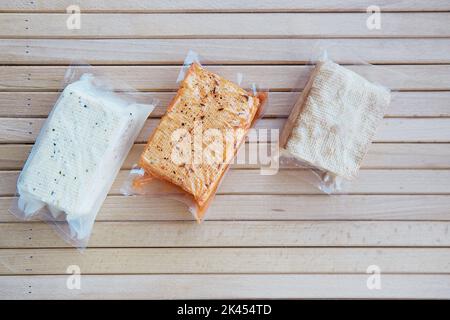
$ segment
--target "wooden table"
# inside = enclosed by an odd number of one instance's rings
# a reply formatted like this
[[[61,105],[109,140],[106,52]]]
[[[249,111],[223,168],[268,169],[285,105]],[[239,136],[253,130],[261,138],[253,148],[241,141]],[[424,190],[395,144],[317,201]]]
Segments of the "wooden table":
[[[1,0],[0,5],[0,233],[0,298],[50,299],[131,298],[450,298],[450,1],[369,1],[365,0],[277,1],[252,0],[242,1],[141,1],[135,0],[81,1],[81,30],[66,29],[66,8],[75,1],[17,1]],[[126,198],[120,195],[118,188],[143,147],[144,142],[176,90],[175,78],[188,49],[194,49],[209,59],[210,69],[226,76],[239,72],[273,91],[269,110],[258,127],[281,128],[296,95],[290,91],[296,83],[303,85],[311,69],[306,64],[318,39],[331,47],[330,56],[344,65],[353,63],[347,52],[353,52],[370,63],[384,65],[393,72],[378,72],[375,77],[393,89],[394,99],[365,161],[358,179],[338,195],[327,196],[301,180],[303,170],[282,170],[275,176],[261,176],[256,166],[234,166],[227,175],[204,223],[197,226],[181,204],[166,199]],[[16,179],[37,134],[60,90],[65,69],[72,59],[86,61],[113,75],[119,75],[143,92],[141,98],[158,97],[162,104],[147,122],[97,218],[89,248],[83,254],[65,244],[44,222],[19,222],[7,212],[15,192]],[[381,30],[368,30],[366,8],[373,3],[381,7]],[[81,273],[81,289],[68,289],[66,284],[71,265],[79,266]],[[368,289],[367,280],[379,266],[382,289]],[[366,67],[354,66],[363,74]]]

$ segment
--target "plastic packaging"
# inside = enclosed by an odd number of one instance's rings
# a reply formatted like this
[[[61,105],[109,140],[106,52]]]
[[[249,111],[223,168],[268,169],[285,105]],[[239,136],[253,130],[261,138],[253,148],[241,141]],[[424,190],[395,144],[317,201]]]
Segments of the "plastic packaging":
[[[321,55],[314,67],[307,83],[293,108],[280,136],[280,166],[300,166],[305,168],[305,179],[326,193],[332,193],[340,190],[346,182],[355,178],[361,165],[363,159],[369,148],[378,127],[389,105],[391,98],[390,89],[368,80],[378,67],[359,61],[358,66],[364,65],[364,77],[352,70],[357,68],[338,65],[328,58],[325,50]]]
[[[16,216],[23,219],[40,218],[53,224],[60,235],[69,243],[80,248],[86,247],[97,214],[123,162],[149,115],[155,106],[156,101],[151,101],[147,104],[137,104],[128,92],[133,89],[124,84],[99,74],[93,66],[71,66],[65,75],[65,86],[41,130],[17,182],[17,197],[14,201],[10,210]],[[128,91],[127,93],[114,92],[117,86]]]
[[[185,203],[198,222],[202,220],[209,205],[225,173],[250,129],[261,114],[263,105],[267,97],[266,93],[257,92],[253,83],[253,93],[248,92],[232,82],[209,71],[200,65],[198,55],[192,51],[188,54],[177,81],[181,81],[179,89],[157,127],[150,137],[137,167],[132,170],[129,178],[121,190],[125,195],[140,194],[171,197]],[[238,73],[237,78],[242,81],[243,76]]]

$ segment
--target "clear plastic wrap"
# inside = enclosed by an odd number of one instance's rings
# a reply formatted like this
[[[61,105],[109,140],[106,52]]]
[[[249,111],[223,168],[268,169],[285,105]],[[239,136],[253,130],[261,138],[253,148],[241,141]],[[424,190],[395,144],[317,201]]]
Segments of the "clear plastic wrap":
[[[319,47],[315,50],[320,54],[313,58],[315,63],[309,79],[294,106],[280,136],[280,147],[279,162],[281,167],[290,166],[305,167],[305,179],[326,193],[331,193],[341,190],[346,183],[356,177],[364,157],[368,150],[375,136],[376,131],[390,103],[391,97],[390,89],[372,80],[372,75],[379,74],[379,69],[384,67],[374,66],[355,58],[357,68],[339,65],[331,60],[324,49]],[[364,76],[358,74],[356,70],[363,65],[364,70]]]
[[[77,247],[82,248],[86,246],[97,214],[123,162],[147,118],[154,108],[157,101],[150,101],[146,104],[138,104],[129,93],[134,91],[129,86],[117,80],[105,77],[93,67],[77,65],[69,68],[65,76],[65,86],[42,128],[18,179],[17,186],[17,196],[10,209],[11,213],[22,219],[32,219],[39,218],[52,223],[60,235],[68,242]],[[128,92],[115,92],[117,87]]]
[[[167,196],[184,202],[199,223],[202,220],[209,205],[212,200],[223,177],[250,129],[261,114],[263,105],[267,97],[266,93],[256,91],[256,85],[252,84],[253,91],[249,92],[232,82],[209,71],[200,65],[198,55],[190,50],[177,80],[180,84],[179,89],[157,127],[150,137],[137,167],[133,168],[128,179],[122,189],[124,195],[143,194],[158,196]],[[237,73],[236,77],[240,83],[244,76]]]

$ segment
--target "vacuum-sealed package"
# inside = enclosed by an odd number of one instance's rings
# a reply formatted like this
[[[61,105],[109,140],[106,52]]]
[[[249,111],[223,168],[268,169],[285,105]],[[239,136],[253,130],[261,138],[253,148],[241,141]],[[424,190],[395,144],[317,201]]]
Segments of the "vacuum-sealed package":
[[[155,101],[151,101],[147,104],[137,104],[129,94],[116,92],[108,78],[91,73],[82,73],[79,77],[65,87],[54,106],[40,132],[29,156],[17,181],[17,197],[11,208],[11,212],[21,219],[30,219],[38,217],[53,224],[66,241],[81,248],[86,246],[97,214],[123,162],[145,122],[155,105]],[[94,71],[94,67],[71,67],[66,75],[66,79],[83,70],[90,72]]]
[[[280,136],[281,157],[280,164],[294,163],[310,169],[306,174],[307,179],[326,193],[331,193],[340,189],[343,181],[354,179],[369,148],[378,127],[389,105],[391,97],[390,90],[378,84],[373,83],[357,73],[326,58],[317,62],[303,91],[293,108]]]
[[[249,92],[232,82],[208,70],[200,65],[194,53],[190,52],[180,75],[181,82],[177,93],[168,107],[167,111],[150,137],[140,158],[138,166],[132,170],[129,179],[122,189],[125,195],[136,194],[165,195],[183,201],[197,220],[201,221],[223,177],[239,148],[244,141],[247,133],[261,113],[262,107],[266,99],[266,94],[255,90]]]

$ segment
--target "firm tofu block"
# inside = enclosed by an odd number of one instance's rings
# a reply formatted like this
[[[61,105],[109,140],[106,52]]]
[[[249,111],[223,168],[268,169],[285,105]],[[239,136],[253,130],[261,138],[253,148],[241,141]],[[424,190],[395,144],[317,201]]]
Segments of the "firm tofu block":
[[[203,207],[214,192],[229,163],[233,158],[252,123],[262,102],[262,98],[248,93],[237,85],[217,75],[206,70],[197,64],[193,64],[187,73],[176,96],[151,137],[141,157],[140,164],[145,170],[147,174],[174,184],[193,196],[199,207]],[[200,142],[201,152],[208,141],[206,131],[211,130],[217,130],[221,136],[232,135],[234,141],[222,148],[227,150],[219,162],[207,157],[208,152],[203,152],[204,158],[196,157],[195,140],[195,134],[200,133],[204,140]],[[190,160],[184,162],[174,161],[172,152],[177,148],[177,141],[173,141],[174,133],[181,128],[181,139],[191,139],[185,152],[190,154]],[[226,138],[222,141],[231,141]]]
[[[91,87],[90,78],[87,76],[67,86],[61,95],[46,123],[19,178],[17,186],[21,200],[18,202],[25,208],[21,208],[26,214],[31,215],[40,207],[47,206],[53,212],[61,211],[73,217],[96,213],[95,208],[100,206],[110,186],[120,166],[121,153],[126,152],[128,140],[128,131],[137,121],[144,122],[135,118],[139,112],[133,112],[135,108],[129,106],[123,101],[98,92]]]
[[[298,159],[325,171],[347,179],[352,179],[356,174],[375,134],[378,126],[390,102],[390,91],[370,82],[354,72],[331,61],[325,61],[317,65],[308,83],[302,96],[295,106],[283,131],[281,142],[285,149]]]

